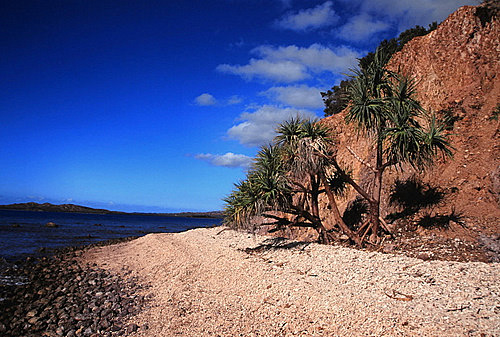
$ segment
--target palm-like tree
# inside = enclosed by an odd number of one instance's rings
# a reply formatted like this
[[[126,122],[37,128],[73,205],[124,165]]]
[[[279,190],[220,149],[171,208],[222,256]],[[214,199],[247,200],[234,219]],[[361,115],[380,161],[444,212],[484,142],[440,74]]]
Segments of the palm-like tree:
[[[369,204],[369,225],[362,226],[365,232],[360,234],[364,236],[370,232],[370,241],[377,242],[380,224],[380,204],[383,173],[389,167],[397,165],[409,164],[422,169],[432,163],[436,156],[440,153],[445,157],[452,155],[451,148],[446,135],[444,125],[428,114],[416,99],[416,85],[414,80],[385,69],[387,54],[378,48],[373,61],[368,67],[354,71],[353,80],[349,90],[351,105],[346,115],[346,122],[355,124],[359,131],[373,140],[375,151],[375,165],[369,167],[373,174],[373,187],[371,191],[363,190],[351,177],[349,182]]]
[[[297,119],[293,119],[280,125],[277,130],[278,134],[272,145],[261,148],[248,174],[246,180],[235,185],[236,188],[226,200],[226,223],[235,227],[249,227],[251,216],[260,215],[277,220],[277,225],[312,227],[318,232],[319,240],[326,243],[330,241],[329,232],[333,228],[326,228],[320,217],[319,195],[326,192],[339,225],[358,244],[357,236],[342,222],[335,199],[335,189],[330,187],[327,171],[331,164],[329,159],[332,142],[328,129],[314,121]],[[279,216],[269,211],[278,211],[287,216]]]
[[[285,176],[285,172],[281,158],[280,150],[277,146],[270,145],[261,148],[255,159],[251,169],[248,173],[246,179],[235,184],[235,188],[229,196],[225,198],[224,220],[225,224],[238,228],[247,228],[253,226],[251,219],[256,215],[271,209],[279,209],[287,206],[289,202],[289,189]]]

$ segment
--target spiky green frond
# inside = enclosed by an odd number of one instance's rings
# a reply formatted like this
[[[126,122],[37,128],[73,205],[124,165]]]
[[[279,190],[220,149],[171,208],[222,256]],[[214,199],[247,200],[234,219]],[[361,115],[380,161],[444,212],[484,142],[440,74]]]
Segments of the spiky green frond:
[[[251,218],[270,208],[275,209],[282,207],[287,207],[291,197],[290,190],[286,177],[286,173],[281,156],[282,152],[279,146],[274,145],[262,147],[257,155],[253,165],[247,175],[246,179],[236,184],[232,193],[224,199],[225,205],[225,212],[224,222],[232,227],[241,228],[248,228],[251,224]]]
[[[302,131],[302,127],[304,120],[297,118],[293,118],[280,124],[277,129],[277,135],[275,139],[275,143],[279,145],[294,144],[301,136]]]
[[[279,133],[275,140],[284,150],[284,157],[287,170],[292,176],[299,179],[306,174],[316,174],[327,165],[325,158],[333,142],[328,128],[314,120],[291,120],[293,121],[283,123],[278,129]]]
[[[450,155],[451,151],[443,128],[434,120],[430,121],[428,131],[417,121],[428,114],[417,99],[416,83],[414,79],[388,71],[383,67],[385,59],[382,51],[377,51],[374,60],[367,68],[355,71],[349,92],[352,105],[346,116],[346,122],[354,124],[368,135],[377,140],[379,147],[385,156],[385,164],[390,165],[400,165],[404,163],[408,163],[416,167],[428,165],[439,152],[446,156]]]
[[[449,141],[449,136],[446,132],[446,125],[436,119],[433,114],[429,119],[428,127],[424,135],[424,140],[427,152],[429,157],[434,157],[440,154],[445,158],[453,156],[453,148]]]
[[[370,95],[370,84],[367,78],[359,77],[354,80],[349,88],[349,92],[351,99],[351,107],[346,115],[346,123],[354,123],[358,129],[368,133],[373,133],[383,121],[384,106],[384,102],[382,99],[374,97]]]
[[[280,146],[276,145],[270,145],[268,146],[263,146],[259,152],[258,152],[254,161],[253,168],[256,171],[260,171],[264,170],[271,171],[284,171],[283,164],[283,157],[282,159],[283,150]]]
[[[423,142],[423,135],[421,129],[408,125],[398,125],[397,127],[393,127],[385,130],[385,140],[389,145],[385,148],[385,153],[387,157],[387,162],[397,164],[408,163],[415,167],[421,166],[422,162],[422,153],[421,153]]]
[[[386,101],[386,97],[391,96],[392,89],[391,82],[394,74],[383,67],[386,61],[387,55],[382,49],[377,49],[375,56],[373,61],[367,69],[358,69],[353,71],[352,81],[348,91],[351,103],[351,107],[346,115],[346,122],[355,124],[357,128],[371,136],[377,136],[377,131],[384,127],[387,118]]]

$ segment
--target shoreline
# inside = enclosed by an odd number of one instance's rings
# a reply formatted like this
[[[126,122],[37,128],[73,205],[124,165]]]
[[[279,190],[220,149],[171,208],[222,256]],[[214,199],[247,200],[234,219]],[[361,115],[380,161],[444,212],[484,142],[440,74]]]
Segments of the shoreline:
[[[67,213],[60,213],[1,211],[2,215],[0,225],[0,258],[4,258],[9,261],[13,261],[30,256],[46,255],[46,251],[50,251],[54,248],[73,246],[83,246],[100,241],[132,236],[141,236],[149,233],[162,232],[176,232],[199,227],[211,226],[221,222],[217,219],[209,219],[166,217],[155,217],[135,215],[110,215]]]
[[[87,250],[97,247],[112,245],[137,239],[141,236],[127,236],[123,237],[106,239],[99,241],[77,245],[69,245],[61,247],[48,247],[42,246],[36,249],[35,253],[26,253],[13,256],[0,256],[0,266],[13,266],[17,264],[22,264],[26,262],[26,260],[39,260],[45,258],[52,258],[62,256],[73,253],[80,254]]]
[[[70,204],[66,204],[56,205],[48,203],[41,204],[32,202],[13,204],[4,205],[0,205],[0,210],[14,211],[35,212],[61,213],[78,214],[107,215],[132,215],[151,216],[174,217],[181,217],[207,219],[222,219],[222,211],[218,211],[196,212],[192,211],[180,212],[169,212],[167,213],[163,212],[159,213],[151,212],[135,212],[115,211],[104,209],[98,209],[85,206]]]
[[[29,257],[3,266],[0,287],[0,335],[5,336],[94,336],[122,336],[147,327],[128,323],[129,317],[138,313],[148,300],[141,293],[144,288],[135,278],[126,273],[118,275],[107,271],[90,262],[83,264],[81,258],[88,250],[131,241],[138,237],[126,237],[128,238],[113,239],[90,244],[82,247],[68,247],[56,249],[49,256]]]

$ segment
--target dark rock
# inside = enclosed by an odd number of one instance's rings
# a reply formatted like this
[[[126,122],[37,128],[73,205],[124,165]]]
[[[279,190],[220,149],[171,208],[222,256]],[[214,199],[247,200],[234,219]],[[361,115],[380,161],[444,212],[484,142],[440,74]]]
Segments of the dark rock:
[[[487,236],[485,235],[480,235],[478,242],[483,246],[491,262],[500,262],[500,235]]]
[[[29,319],[28,322],[29,323],[34,325],[38,322],[38,318],[37,317],[33,317]]]
[[[12,286],[8,288],[0,288],[0,294],[5,300],[0,302],[0,336],[96,336],[129,335],[128,331],[134,331],[138,329],[137,325],[130,325],[126,327],[122,324],[134,314],[138,313],[143,303],[132,293],[140,288],[133,279],[122,279],[98,268],[95,264],[84,266],[80,266],[75,259],[78,254],[62,254],[51,257],[45,257],[38,259],[27,259],[15,267],[2,268],[2,273],[17,278],[22,277],[24,281],[22,286]]]
[[[56,228],[60,226],[53,222],[48,222],[44,225],[47,227],[52,228]]]
[[[430,257],[428,253],[424,252],[421,253],[416,256],[416,258],[426,261],[430,259]]]
[[[109,321],[105,318],[101,320],[99,326],[101,330],[105,330],[109,328],[110,326],[110,325]]]
[[[138,330],[138,325],[134,323],[133,323],[129,325],[128,325],[126,330],[128,334],[130,334]]]

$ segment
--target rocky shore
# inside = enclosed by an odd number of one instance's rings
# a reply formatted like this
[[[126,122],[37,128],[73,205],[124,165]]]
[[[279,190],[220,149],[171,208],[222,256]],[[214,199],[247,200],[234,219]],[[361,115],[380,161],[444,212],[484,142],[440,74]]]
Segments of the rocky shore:
[[[141,293],[143,288],[129,272],[111,273],[92,263],[82,263],[80,256],[93,247],[65,249],[49,257],[30,258],[11,264],[4,264],[0,274],[0,336],[127,336],[136,331],[149,328],[144,324],[140,326],[129,322],[129,317],[137,314],[147,301]],[[121,240],[113,240],[103,244],[111,244]]]

